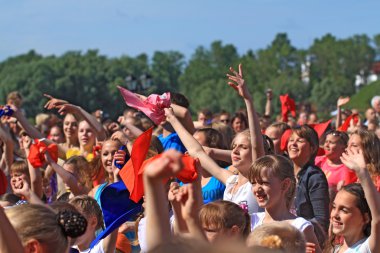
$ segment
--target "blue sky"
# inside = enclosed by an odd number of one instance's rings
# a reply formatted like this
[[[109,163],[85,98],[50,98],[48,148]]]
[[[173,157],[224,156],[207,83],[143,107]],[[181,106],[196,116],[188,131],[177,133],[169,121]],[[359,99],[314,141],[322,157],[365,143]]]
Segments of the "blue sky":
[[[355,34],[366,34],[372,36],[380,33],[380,0],[374,0],[260,0],[237,0],[233,1],[215,0],[80,0],[0,0],[0,61],[12,56],[24,53],[33,48],[44,55],[60,55],[69,50],[99,49],[100,53],[112,57],[126,55],[135,56],[141,53],[146,53],[150,56],[156,51],[176,50],[185,54],[188,60],[196,47],[202,45],[208,47],[212,41],[218,40],[235,45],[240,53],[244,53],[249,49],[255,50],[266,47],[279,32],[286,32],[294,46],[302,49],[311,45],[314,39],[322,36],[327,33],[331,33],[339,38],[345,38]]]

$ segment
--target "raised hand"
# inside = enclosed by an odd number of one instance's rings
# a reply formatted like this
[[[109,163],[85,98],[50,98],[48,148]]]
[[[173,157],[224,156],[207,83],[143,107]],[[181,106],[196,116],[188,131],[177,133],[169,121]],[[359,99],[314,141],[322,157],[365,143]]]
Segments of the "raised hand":
[[[69,102],[64,100],[55,98],[48,94],[44,94],[45,97],[49,99],[49,101],[44,105],[44,109],[45,108],[49,110],[56,108],[65,104],[68,104]]]
[[[343,153],[341,157],[341,160],[344,165],[350,169],[355,171],[357,173],[361,172],[361,171],[366,169],[366,163],[363,152],[361,149],[355,150],[351,149],[347,149],[346,152]]]
[[[337,107],[341,107],[346,104],[350,101],[350,97],[339,97],[337,101]]]
[[[127,136],[128,135],[126,135],[120,130],[115,132],[114,132],[111,137],[112,140],[117,140],[124,144],[126,144],[129,140]]]
[[[165,115],[168,121],[171,121],[169,120],[175,117],[175,116],[174,112],[172,108],[165,108],[164,111],[165,111]]]
[[[231,67],[229,69],[231,73],[232,74],[227,74],[228,80],[229,80],[228,84],[237,91],[240,96],[246,99],[251,99],[251,96],[248,90],[247,86],[243,77],[242,64],[239,64],[239,68],[238,72],[236,71]]]
[[[12,189],[15,194],[24,196],[24,197],[28,199],[30,195],[30,191],[31,191],[30,187],[27,181],[26,180],[19,177],[14,182],[13,181],[14,185],[12,185]]]
[[[144,173],[148,178],[159,179],[166,179],[176,175],[182,168],[183,166],[182,161],[181,159],[182,155],[180,152],[173,150],[169,150],[165,152],[164,152],[161,157],[155,160],[148,164],[145,168]]]
[[[61,105],[55,107],[58,108],[58,112],[60,115],[64,115],[65,114],[70,113],[74,114],[79,113],[80,109],[78,106],[71,104],[68,103]]]
[[[23,135],[20,140],[20,143],[21,149],[25,149],[23,150],[29,149],[31,144],[32,144],[32,138],[27,135]]]

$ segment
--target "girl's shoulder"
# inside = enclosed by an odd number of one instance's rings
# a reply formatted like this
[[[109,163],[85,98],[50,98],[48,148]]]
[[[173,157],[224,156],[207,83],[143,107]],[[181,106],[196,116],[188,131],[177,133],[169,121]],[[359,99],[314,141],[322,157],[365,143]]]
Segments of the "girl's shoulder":
[[[296,218],[292,220],[288,220],[290,224],[299,230],[299,231],[303,232],[306,228],[310,226],[313,227],[312,223],[311,222],[307,220],[302,217],[296,217]]]

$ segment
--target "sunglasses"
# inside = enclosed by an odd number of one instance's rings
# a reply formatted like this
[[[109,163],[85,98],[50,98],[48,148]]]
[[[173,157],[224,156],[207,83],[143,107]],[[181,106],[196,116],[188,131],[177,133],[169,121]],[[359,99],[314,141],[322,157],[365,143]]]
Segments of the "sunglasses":
[[[229,123],[230,120],[228,119],[223,119],[225,120],[220,120],[220,122],[225,123]]]
[[[325,136],[331,135],[334,136],[339,137],[345,142],[347,142],[349,138],[349,135],[348,137],[347,133],[335,130],[330,130],[328,131],[327,131]]]

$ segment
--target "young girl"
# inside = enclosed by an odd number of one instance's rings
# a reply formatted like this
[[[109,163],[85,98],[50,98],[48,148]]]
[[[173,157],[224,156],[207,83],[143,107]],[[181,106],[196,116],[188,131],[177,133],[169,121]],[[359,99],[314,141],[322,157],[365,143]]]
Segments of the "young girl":
[[[202,207],[199,213],[200,221],[203,230],[205,234],[208,241],[212,243],[220,242],[224,240],[245,240],[250,232],[250,218],[247,212],[246,212],[239,206],[234,203],[227,201],[217,201],[206,204]]]
[[[333,130],[326,133],[326,137],[325,139],[324,146],[325,156],[317,156],[315,160],[315,165],[321,168],[325,174],[328,182],[330,195],[330,200],[333,201],[338,185],[343,185],[353,183],[357,181],[355,173],[350,170],[341,162],[340,158],[347,146],[348,136],[345,132],[342,132]]]
[[[331,221],[331,234],[330,243],[327,247],[325,252],[342,253],[348,253],[359,252],[361,253],[380,252],[380,197],[372,181],[371,176],[367,168],[369,164],[366,161],[365,154],[362,150],[348,149],[347,152],[342,154],[342,161],[346,166],[354,171],[359,178],[360,184],[352,184],[344,186],[337,194],[334,201],[330,217]],[[336,240],[337,236],[343,237],[343,240]]]
[[[64,253],[68,252],[68,237],[74,238],[83,234],[86,229],[87,222],[85,218],[77,212],[67,211],[56,214],[49,208],[42,205],[32,204],[25,204],[6,209],[5,213],[21,241],[24,250],[23,252],[33,252],[48,253],[52,252],[59,253]],[[7,243],[12,243],[17,238],[13,238]],[[22,251],[12,251],[15,252],[20,252]],[[12,231],[8,231],[9,234]],[[5,241],[1,243],[6,243]]]
[[[366,163],[368,166],[368,170],[375,185],[376,188],[380,193],[380,140],[375,133],[362,129],[360,129],[353,132],[350,137],[348,143],[348,149],[356,151],[361,150],[363,153]]]
[[[238,91],[239,95],[244,98],[248,112],[249,130],[237,134],[233,142],[231,157],[233,166],[239,170],[239,174],[235,175],[230,171],[220,167],[206,154],[202,147],[193,137],[190,133],[186,131],[170,109],[165,109],[167,117],[167,121],[170,122],[191,156],[199,158],[202,167],[226,186],[223,199],[231,201],[248,209],[249,213],[257,212],[258,208],[257,203],[251,191],[252,186],[248,180],[249,167],[256,158],[264,155],[263,141],[259,126],[258,119],[253,106],[252,99],[242,75],[242,68],[239,64],[239,73],[230,68],[233,75],[227,75],[230,81],[229,85]]]
[[[257,200],[259,207],[265,208],[265,212],[259,213],[253,213],[251,216],[251,227],[253,232],[260,224],[270,223],[276,221],[286,221],[295,227],[305,235],[306,241],[315,244],[316,252],[321,252],[318,242],[313,230],[313,225],[308,221],[301,217],[296,216],[290,212],[290,208],[294,200],[294,196],[296,188],[296,180],[294,174],[293,167],[290,161],[285,157],[278,155],[271,155],[258,158],[251,167],[249,178],[253,186],[253,192]]]
[[[99,205],[94,199],[89,196],[85,195],[80,195],[70,200],[69,203],[73,205],[87,220],[88,224],[85,233],[81,236],[77,238],[74,248],[78,249],[82,253],[86,253],[90,252],[94,253],[109,252],[114,252],[116,247],[117,234],[118,230],[117,229],[105,238],[101,240],[98,244],[91,249],[89,248],[91,243],[96,237],[95,232],[99,229],[103,227],[103,215]]]
[[[303,126],[292,129],[292,133],[289,139],[287,148],[289,156],[293,163],[294,173],[297,180],[297,185],[295,203],[294,205],[297,216],[305,218],[313,223],[316,234],[321,245],[325,240],[325,235],[328,229],[329,219],[329,202],[328,184],[325,176],[321,169],[314,165],[314,159],[317,153],[319,145],[318,135],[312,128],[307,125],[303,125]]]

